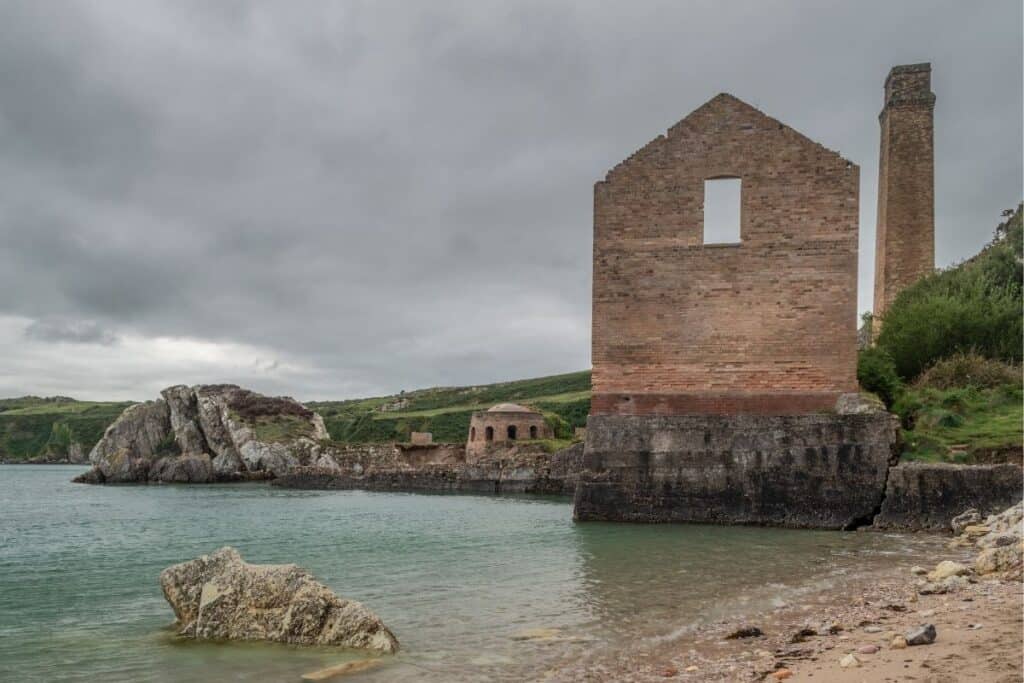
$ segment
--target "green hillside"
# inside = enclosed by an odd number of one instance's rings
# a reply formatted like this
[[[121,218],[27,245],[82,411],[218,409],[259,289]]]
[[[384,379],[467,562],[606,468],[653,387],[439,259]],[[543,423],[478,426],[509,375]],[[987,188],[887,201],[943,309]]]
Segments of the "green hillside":
[[[390,396],[344,401],[311,402],[306,404],[321,414],[333,440],[344,443],[406,441],[412,431],[430,431],[437,442],[460,442],[466,439],[471,413],[502,402],[515,402],[532,407],[544,413],[559,439],[570,439],[575,427],[584,426],[590,405],[590,370],[546,377],[485,385],[448,388],[435,388],[406,392]]]
[[[86,402],[64,397],[41,398],[37,397],[22,397],[10,399],[0,399],[0,460],[15,461],[34,459],[61,460],[65,459],[72,444],[78,444],[87,455],[109,425],[131,402]]]

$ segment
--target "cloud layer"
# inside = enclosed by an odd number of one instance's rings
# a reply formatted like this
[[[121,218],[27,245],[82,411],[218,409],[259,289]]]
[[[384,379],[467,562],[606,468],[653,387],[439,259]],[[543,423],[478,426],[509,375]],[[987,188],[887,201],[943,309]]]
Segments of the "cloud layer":
[[[891,65],[931,60],[936,108],[938,262],[943,265],[970,255],[988,239],[1002,209],[1019,202],[1021,189],[1021,8],[1019,2],[790,3],[647,2],[601,7],[596,3],[218,2],[3,3],[0,14],[0,292],[0,395],[61,393],[94,398],[145,398],[174,382],[232,381],[305,399],[374,394],[437,384],[482,383],[589,367],[591,187],[611,166],[719,91],[732,92],[862,165],[860,309],[871,307],[878,135],[883,80]]]

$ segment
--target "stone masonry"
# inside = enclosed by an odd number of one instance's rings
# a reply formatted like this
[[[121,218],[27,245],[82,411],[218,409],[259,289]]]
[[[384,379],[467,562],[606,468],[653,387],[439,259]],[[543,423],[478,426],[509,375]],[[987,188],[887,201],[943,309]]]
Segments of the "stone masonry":
[[[893,67],[885,83],[885,103],[879,118],[881,130],[879,173],[874,301],[873,312],[875,318],[883,322],[885,311],[900,291],[934,270],[934,166],[933,115],[935,96],[931,89],[931,68],[929,63]]]
[[[594,187],[593,382],[592,415],[805,414],[832,408],[840,394],[856,391],[856,311],[859,170],[856,165],[729,94],[719,94],[614,168]],[[741,178],[740,241],[734,244],[703,244],[703,204],[705,179]]]

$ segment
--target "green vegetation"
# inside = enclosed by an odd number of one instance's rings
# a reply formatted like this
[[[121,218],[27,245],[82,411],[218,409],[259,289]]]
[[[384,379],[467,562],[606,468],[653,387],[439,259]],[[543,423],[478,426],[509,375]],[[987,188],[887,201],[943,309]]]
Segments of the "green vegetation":
[[[871,347],[860,352],[858,357],[857,376],[860,385],[863,389],[876,395],[880,398],[888,409],[892,406],[903,383],[896,370],[895,364],[888,352],[877,347]]]
[[[924,370],[938,361],[958,353],[972,352],[985,357],[1019,365],[1022,355],[1022,318],[1024,266],[1021,261],[1024,236],[1022,225],[1022,206],[1007,212],[1007,220],[998,226],[993,241],[975,257],[961,264],[927,277],[901,292],[886,312],[876,346],[890,355],[901,378],[910,382]]]
[[[859,353],[858,378],[863,389],[874,392],[900,417],[904,430],[904,459],[974,463],[1020,461],[1024,444],[1024,383],[1021,376],[1024,232],[1022,225],[1022,205],[1004,213],[1006,220],[997,227],[994,239],[975,257],[924,279],[900,293],[886,314],[875,346]]]
[[[32,397],[23,397],[11,399],[0,399],[0,460],[18,461],[39,458],[60,460],[66,457],[72,444],[77,444],[87,454],[99,439],[107,427],[131,403],[127,402],[85,402],[63,397],[46,398]]]
[[[254,429],[257,439],[270,443],[287,441],[304,436],[311,437],[313,433],[313,428],[308,419],[294,415],[281,415],[279,416],[261,416],[254,419]]]
[[[1001,462],[1020,462],[1022,446],[1023,395],[1019,381],[1016,385],[1005,385],[989,389],[963,387],[944,390],[929,388],[912,388],[903,393],[893,409],[900,415],[905,430],[903,459],[916,460],[976,463]]]
[[[479,386],[427,389],[401,393],[397,395],[347,401],[313,402],[306,404],[321,414],[333,441],[344,443],[407,441],[412,431],[431,432],[436,442],[460,442],[466,439],[472,413],[503,402],[520,403],[542,412],[559,440],[570,442],[575,428],[585,426],[590,404],[590,371]]]

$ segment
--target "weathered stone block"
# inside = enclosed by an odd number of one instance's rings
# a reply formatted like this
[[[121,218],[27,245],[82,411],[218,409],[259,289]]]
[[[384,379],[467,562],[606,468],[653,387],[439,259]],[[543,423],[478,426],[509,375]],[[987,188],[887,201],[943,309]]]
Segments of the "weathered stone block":
[[[899,424],[893,416],[883,412],[852,415],[820,414],[781,416],[736,415],[646,416],[591,416],[588,421],[587,441],[573,508],[575,519],[644,522],[693,522],[776,525],[793,527],[848,528],[869,523],[880,506]]]
[[[875,526],[882,529],[926,530],[950,531],[953,518],[971,508],[978,510],[981,517],[999,512],[1021,500],[1024,483],[1021,467],[1013,464],[987,465],[963,465],[920,463],[906,463],[892,468],[889,473],[885,498],[880,514],[875,521]]]

